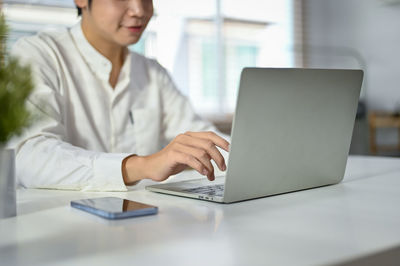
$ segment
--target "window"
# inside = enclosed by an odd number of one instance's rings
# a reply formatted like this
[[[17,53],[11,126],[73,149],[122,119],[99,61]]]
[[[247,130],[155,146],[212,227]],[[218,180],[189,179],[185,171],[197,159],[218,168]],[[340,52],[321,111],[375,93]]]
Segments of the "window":
[[[141,40],[129,48],[135,51],[157,59],[172,75],[178,87],[191,101],[194,107],[199,113],[207,115],[222,115],[232,113],[235,106],[240,73],[243,67],[265,66],[282,67],[291,67],[295,65],[293,22],[294,18],[294,0],[277,1],[273,0],[247,0],[245,4],[240,0],[154,0],[155,14]],[[75,6],[72,0],[9,0],[4,2],[3,7],[6,18],[12,30],[9,39],[8,48],[21,36],[35,34],[38,30],[70,26],[78,22]]]
[[[39,0],[34,1],[22,0],[5,0],[3,3],[3,10],[8,24],[11,29],[9,34],[7,47],[10,49],[17,39],[23,36],[35,35],[40,30],[48,29],[50,30],[75,24],[78,20],[75,8],[72,1],[55,0],[51,1]]]

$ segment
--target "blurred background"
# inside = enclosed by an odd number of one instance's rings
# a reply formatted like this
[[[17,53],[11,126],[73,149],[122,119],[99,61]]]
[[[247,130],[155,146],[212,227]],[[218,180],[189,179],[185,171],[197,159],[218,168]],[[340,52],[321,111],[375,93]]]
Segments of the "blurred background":
[[[235,0],[154,0],[155,14],[140,42],[129,48],[156,60],[169,70],[180,90],[187,96],[198,113],[211,121],[225,133],[230,133],[233,114],[235,107],[240,73],[243,67],[253,66],[266,67],[357,68],[365,70],[365,77],[360,99],[350,152],[351,154],[400,156],[400,0],[249,0],[245,1]],[[7,45],[9,49],[20,36],[32,35],[41,30],[52,30],[73,25],[79,21],[73,0],[3,0],[2,9],[11,30]]]

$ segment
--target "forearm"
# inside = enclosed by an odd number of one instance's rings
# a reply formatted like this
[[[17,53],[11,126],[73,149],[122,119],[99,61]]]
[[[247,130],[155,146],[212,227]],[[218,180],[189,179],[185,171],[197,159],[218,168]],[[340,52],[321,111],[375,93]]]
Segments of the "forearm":
[[[17,177],[20,184],[25,187],[36,188],[45,188],[98,191],[127,191],[122,178],[121,167],[122,161],[128,154],[111,154],[89,151],[72,145],[57,139],[44,136],[37,136],[25,142],[19,148],[16,156],[17,168]]]

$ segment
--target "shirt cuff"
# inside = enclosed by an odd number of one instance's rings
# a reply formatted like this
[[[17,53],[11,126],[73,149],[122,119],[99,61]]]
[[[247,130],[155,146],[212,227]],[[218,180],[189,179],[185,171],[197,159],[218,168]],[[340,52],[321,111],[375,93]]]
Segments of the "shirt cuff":
[[[94,161],[94,177],[95,181],[91,187],[87,190],[98,191],[127,191],[127,188],[124,183],[121,170],[122,164],[122,160],[131,154],[119,153],[100,153]]]

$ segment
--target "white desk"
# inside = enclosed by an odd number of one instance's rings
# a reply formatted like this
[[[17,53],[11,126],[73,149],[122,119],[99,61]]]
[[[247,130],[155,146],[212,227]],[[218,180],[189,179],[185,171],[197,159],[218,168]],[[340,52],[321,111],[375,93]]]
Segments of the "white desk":
[[[400,246],[400,159],[392,159],[372,157],[350,157],[344,182],[337,185],[226,205],[153,193],[140,188],[126,193],[92,193],[46,190],[19,190],[17,195],[19,216],[0,220],[0,265],[196,265],[317,265],[336,264],[368,256],[375,253]],[[93,197],[100,197],[112,195],[153,204],[159,206],[159,215],[116,221],[108,221],[69,207],[70,200]]]

